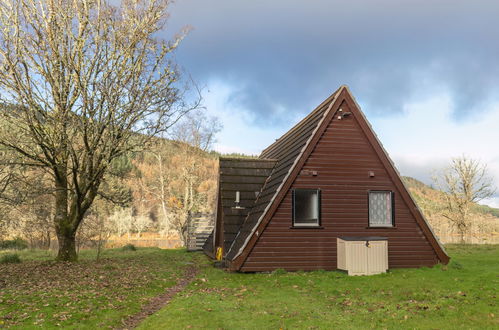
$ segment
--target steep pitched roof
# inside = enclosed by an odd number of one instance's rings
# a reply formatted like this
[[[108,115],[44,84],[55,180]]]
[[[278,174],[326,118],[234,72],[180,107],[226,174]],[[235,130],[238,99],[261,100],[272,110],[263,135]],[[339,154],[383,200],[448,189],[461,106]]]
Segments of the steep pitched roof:
[[[224,242],[224,251],[228,251],[240,229],[240,228],[256,200],[258,195],[261,191],[264,183],[271,173],[277,161],[270,159],[252,159],[230,158],[220,158],[219,195],[221,209],[217,212],[223,212]],[[236,191],[240,191],[240,208],[235,208]]]
[[[427,222],[406,188],[388,155],[356,102],[346,86],[342,86],[310,114],[274,143],[262,152],[261,158],[271,157],[279,160],[264,185],[262,191],[244,222],[226,257],[230,264],[230,268],[234,270],[239,269],[242,263],[255,243],[259,235],[258,229],[263,230],[277,208],[285,194],[298,174],[300,170],[342,102],[348,102],[355,113],[359,114],[361,127],[380,158],[393,182],[401,192],[403,198],[428,240],[435,250],[441,262],[447,263],[449,259],[441,245],[436,238]]]
[[[249,238],[253,234],[267,212],[301,155],[327,114],[343,87],[341,87],[306,117],[261,153],[260,158],[272,158],[278,160],[276,165],[270,176],[265,183],[262,191],[248,215],[239,233],[226,256],[227,260],[232,260],[238,256],[247,243]]]

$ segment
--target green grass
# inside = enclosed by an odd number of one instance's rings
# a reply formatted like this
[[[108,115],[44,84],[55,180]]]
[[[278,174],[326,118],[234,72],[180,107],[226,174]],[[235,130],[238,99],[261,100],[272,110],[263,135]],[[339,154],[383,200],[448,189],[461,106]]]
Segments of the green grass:
[[[499,329],[499,245],[467,246],[451,245],[446,248],[453,259],[448,266],[414,269],[395,269],[386,274],[362,277],[350,277],[341,272],[327,272],[323,271],[287,273],[282,271],[269,274],[249,274],[229,273],[209,266],[204,266],[197,280],[191,284],[166,307],[143,322],[140,329],[182,329],[186,328],[245,329],[313,328],[328,329],[334,328],[349,329],[379,328],[396,329]]]
[[[46,251],[16,251],[22,260],[22,264],[0,264],[0,328],[7,327],[27,329],[34,328],[50,328],[61,327],[73,329],[90,329],[120,326],[123,319],[138,312],[143,305],[175,284],[188,266],[203,257],[199,254],[188,253],[184,250],[163,250],[155,248],[142,248],[135,251],[123,251],[119,249],[105,250],[99,261],[95,261],[96,251],[81,251],[79,262],[73,264],[53,262],[54,254]],[[0,252],[0,257],[9,252]]]
[[[451,245],[446,248],[453,259],[449,265],[417,269],[395,269],[386,274],[366,277],[348,277],[345,273],[320,271],[288,273],[282,270],[269,274],[250,274],[230,273],[212,267],[210,262],[200,253],[188,253],[183,250],[163,250],[152,248],[140,248],[136,251],[104,250],[101,260],[95,261],[95,251],[81,251],[79,263],[73,264],[53,262],[54,254],[44,251],[16,251],[22,260],[21,264],[0,264],[0,326],[25,329],[62,327],[72,329],[90,329],[112,327],[120,327],[122,320],[138,312],[151,298],[160,294],[176,283],[187,267],[196,264],[201,268],[197,279],[173,299],[169,305],[143,322],[139,328],[146,329],[222,328],[227,329],[329,328],[445,329],[499,329],[499,245],[469,246]],[[0,257],[11,252],[2,250]]]
[[[20,263],[21,261],[18,254],[14,253],[9,253],[7,254],[3,254],[0,258],[0,264],[16,263]]]

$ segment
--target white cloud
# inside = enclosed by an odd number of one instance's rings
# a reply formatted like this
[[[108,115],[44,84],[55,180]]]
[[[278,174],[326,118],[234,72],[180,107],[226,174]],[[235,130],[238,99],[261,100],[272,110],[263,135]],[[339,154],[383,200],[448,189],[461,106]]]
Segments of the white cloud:
[[[450,159],[457,156],[465,155],[479,160],[486,164],[497,185],[499,184],[499,148],[495,147],[499,139],[499,130],[497,126],[499,122],[499,104],[489,104],[486,108],[470,112],[457,121],[452,117],[453,107],[450,97],[444,93],[419,102],[405,105],[403,114],[390,117],[374,118],[371,121],[375,130],[402,174],[415,177],[427,183],[431,183],[431,171],[442,167],[449,163]],[[499,206],[499,197],[485,201],[490,204]],[[369,113],[368,109],[364,110]]]

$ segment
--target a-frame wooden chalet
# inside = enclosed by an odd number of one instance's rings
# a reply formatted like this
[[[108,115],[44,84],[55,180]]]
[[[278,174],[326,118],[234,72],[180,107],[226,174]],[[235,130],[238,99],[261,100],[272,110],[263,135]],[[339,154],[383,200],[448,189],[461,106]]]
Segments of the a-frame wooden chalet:
[[[356,247],[369,246],[369,241],[383,240],[387,242],[387,264],[385,268],[431,266],[440,263],[447,263],[449,258],[442,247],[402,181],[398,172],[347,87],[342,86],[300,122],[275,142],[263,151],[258,159],[221,158],[216,224],[214,231],[203,248],[213,258],[220,247],[222,260],[228,269],[241,272],[268,271],[277,269],[294,270],[337,269],[342,262],[338,254],[345,253],[339,242],[366,241]]]

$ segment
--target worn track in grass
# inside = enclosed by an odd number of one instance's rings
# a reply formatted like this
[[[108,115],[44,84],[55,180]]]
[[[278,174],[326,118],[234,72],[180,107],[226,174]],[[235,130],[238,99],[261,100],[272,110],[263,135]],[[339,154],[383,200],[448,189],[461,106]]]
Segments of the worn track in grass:
[[[117,329],[133,329],[140,324],[140,322],[149,316],[153,314],[168,304],[175,295],[180,292],[189,284],[193,281],[197,274],[198,270],[196,267],[189,267],[186,271],[184,277],[174,286],[170,288],[164,293],[152,299],[147,305],[143,306],[140,312],[129,317],[123,321],[123,327]]]

